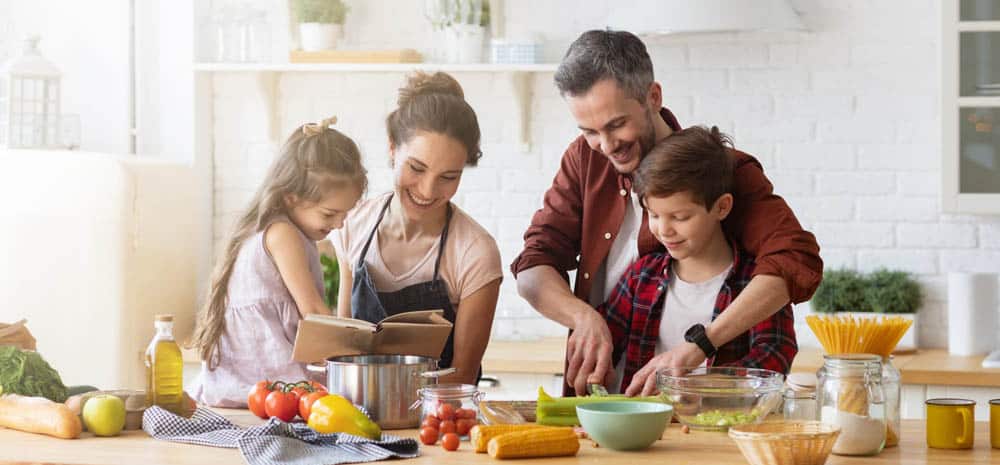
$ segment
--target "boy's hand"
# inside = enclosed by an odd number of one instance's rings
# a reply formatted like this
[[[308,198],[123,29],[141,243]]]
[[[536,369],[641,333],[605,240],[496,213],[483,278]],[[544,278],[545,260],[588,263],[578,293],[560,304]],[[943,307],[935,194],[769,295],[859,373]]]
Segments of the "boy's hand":
[[[636,395],[647,396],[652,395],[658,391],[656,384],[657,378],[656,374],[658,370],[669,368],[698,367],[706,360],[705,354],[696,344],[686,342],[653,358],[639,370],[635,374],[624,394],[631,397]]]

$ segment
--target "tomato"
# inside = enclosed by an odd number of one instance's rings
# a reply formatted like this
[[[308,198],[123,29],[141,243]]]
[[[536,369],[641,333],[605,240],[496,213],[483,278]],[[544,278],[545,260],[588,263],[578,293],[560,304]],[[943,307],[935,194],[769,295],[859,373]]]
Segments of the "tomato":
[[[298,409],[299,414],[302,419],[307,421],[311,412],[312,404],[319,399],[329,394],[324,390],[316,390],[300,397]]]
[[[437,410],[437,418],[443,421],[448,420],[455,420],[455,410],[453,406],[446,403],[442,403]]]
[[[445,450],[450,451],[456,451],[459,447],[460,441],[458,435],[454,433],[445,433],[442,438],[442,446]]]
[[[423,444],[428,445],[432,445],[436,443],[438,439],[439,433],[437,429],[430,427],[423,427],[420,431],[420,440]]]
[[[468,435],[472,427],[475,426],[475,422],[472,420],[463,418],[456,421],[456,433],[460,436],[464,436]]]
[[[313,391],[328,391],[326,387],[322,384],[318,382],[314,381],[308,381],[308,383],[311,387]]]
[[[444,434],[449,433],[454,433],[457,431],[455,422],[450,420],[443,420],[440,425],[440,432]]]
[[[424,419],[421,424],[422,427],[431,427],[437,429],[440,427],[440,420],[433,415],[427,415]]]
[[[456,419],[475,419],[477,415],[475,410],[471,409],[460,408],[456,412]]]
[[[272,390],[270,381],[265,380],[257,383],[255,385],[249,392],[248,397],[248,406],[252,413],[263,419],[267,419],[269,417],[265,410],[265,404],[266,398]]]
[[[298,396],[293,392],[273,391],[265,398],[265,411],[269,417],[276,417],[285,422],[291,421],[298,413]]]

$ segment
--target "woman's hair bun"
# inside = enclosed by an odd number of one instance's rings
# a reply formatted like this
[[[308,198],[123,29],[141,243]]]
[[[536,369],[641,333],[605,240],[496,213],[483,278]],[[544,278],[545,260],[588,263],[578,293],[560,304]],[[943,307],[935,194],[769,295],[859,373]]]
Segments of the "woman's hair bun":
[[[408,76],[406,86],[400,89],[397,102],[400,108],[405,107],[416,98],[422,96],[438,94],[445,95],[452,95],[464,100],[464,93],[459,83],[451,76],[442,72],[436,72],[432,74],[421,71]]]

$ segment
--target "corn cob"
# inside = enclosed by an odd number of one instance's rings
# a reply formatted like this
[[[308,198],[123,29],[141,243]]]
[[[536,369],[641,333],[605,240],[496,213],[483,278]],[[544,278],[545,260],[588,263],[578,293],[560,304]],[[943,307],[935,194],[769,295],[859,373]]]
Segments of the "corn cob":
[[[491,439],[488,445],[489,456],[496,459],[547,457],[570,456],[576,454],[579,449],[579,441],[572,428],[545,428],[502,434]]]
[[[547,426],[532,424],[509,424],[505,425],[478,425],[472,428],[470,432],[470,440],[474,448],[476,453],[485,453],[488,449],[488,444],[490,440],[502,434],[532,430],[536,430],[542,428],[552,428]]]
[[[594,396],[580,397],[568,397],[554,398],[548,394],[540,386],[539,390],[536,411],[536,422],[543,425],[554,426],[575,426],[580,424],[576,414],[576,406],[589,403],[613,401],[630,401],[663,402],[661,398],[656,396],[646,397],[627,397],[623,395]]]

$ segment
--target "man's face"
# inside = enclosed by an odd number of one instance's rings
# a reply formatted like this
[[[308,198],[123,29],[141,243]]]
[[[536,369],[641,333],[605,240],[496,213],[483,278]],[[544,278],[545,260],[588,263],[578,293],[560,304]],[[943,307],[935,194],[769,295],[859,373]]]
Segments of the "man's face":
[[[566,97],[571,111],[590,148],[605,155],[619,173],[629,174],[637,168],[641,159],[655,144],[655,131],[652,119],[658,108],[653,108],[649,98],[642,102],[628,96],[613,79],[604,79],[596,83],[584,94]]]

